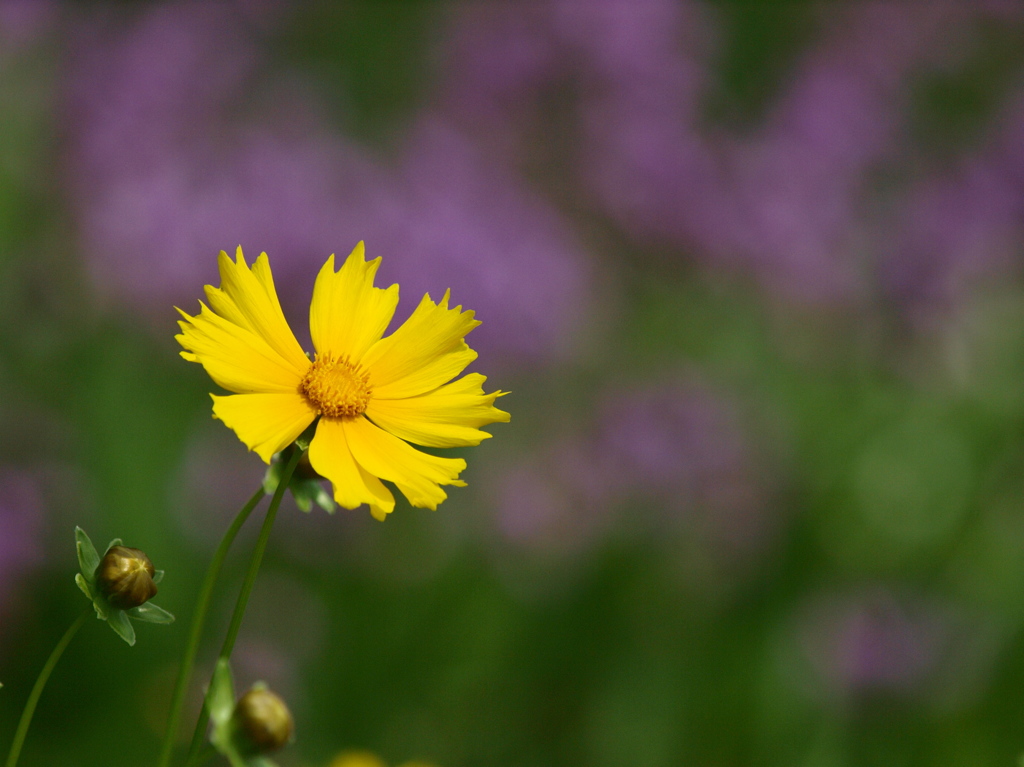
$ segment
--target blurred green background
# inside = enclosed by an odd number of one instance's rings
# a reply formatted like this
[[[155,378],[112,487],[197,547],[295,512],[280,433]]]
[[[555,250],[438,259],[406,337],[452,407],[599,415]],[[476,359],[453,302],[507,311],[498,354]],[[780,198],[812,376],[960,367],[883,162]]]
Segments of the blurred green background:
[[[370,257],[383,256],[382,281],[402,284],[401,320],[424,292],[452,294],[485,323],[468,339],[513,420],[466,456],[468,482],[434,513],[400,504],[384,524],[362,510],[304,514],[285,502],[234,656],[240,686],[264,678],[291,703],[299,735],[280,765],[326,766],[339,751],[365,748],[392,765],[416,758],[443,767],[574,765],[1013,765],[1024,749],[1024,284],[1024,8],[1015,3],[749,3],[738,0],[534,0],[530,2],[82,3],[6,0],[0,3],[0,690],[0,742],[6,747],[38,668],[85,603],[74,584],[73,526],[144,549],[167,574],[157,601],[179,617],[170,629],[142,625],[134,649],[91,620],[68,651],[41,700],[22,765],[154,763],[198,583],[229,520],[262,479],[263,464],[210,414],[211,381],[177,356],[174,304],[192,312],[221,250],[268,251],[286,311],[301,340],[313,277],[327,256],[365,239]],[[194,713],[256,536],[254,519],[237,542],[217,593],[191,701]]]

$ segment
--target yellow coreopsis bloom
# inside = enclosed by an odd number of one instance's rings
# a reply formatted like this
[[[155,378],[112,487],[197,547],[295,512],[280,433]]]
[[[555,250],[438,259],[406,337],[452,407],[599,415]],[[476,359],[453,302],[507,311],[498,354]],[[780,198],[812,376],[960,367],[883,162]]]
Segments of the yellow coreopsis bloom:
[[[347,751],[339,754],[334,757],[328,767],[387,767],[384,761],[374,753],[366,751]],[[417,761],[403,762],[399,767],[436,767],[429,763]]]
[[[474,445],[491,436],[479,427],[511,418],[493,403],[503,392],[483,393],[484,376],[473,372],[452,382],[476,356],[463,337],[479,324],[471,311],[448,307],[449,290],[439,304],[426,295],[408,320],[387,337],[382,337],[398,305],[398,284],[383,290],[372,285],[381,258],[367,262],[361,241],[337,272],[332,254],[316,278],[310,309],[310,332],[316,355],[311,360],[302,349],[283,315],[265,252],[249,269],[239,246],[234,263],[223,250],[219,257],[221,288],[205,287],[208,302],[195,317],[182,312],[180,342],[184,359],[201,363],[215,382],[235,395],[212,395],[214,417],[221,420],[266,462],[296,439],[319,417],[308,455],[312,468],[332,482],[336,503],[350,510],[366,503],[379,520],[394,509],[394,496],[380,480],[393,482],[413,506],[433,509],[448,496],[440,485],[465,485],[458,477],[466,465],[464,459],[430,456],[408,443],[441,448]]]

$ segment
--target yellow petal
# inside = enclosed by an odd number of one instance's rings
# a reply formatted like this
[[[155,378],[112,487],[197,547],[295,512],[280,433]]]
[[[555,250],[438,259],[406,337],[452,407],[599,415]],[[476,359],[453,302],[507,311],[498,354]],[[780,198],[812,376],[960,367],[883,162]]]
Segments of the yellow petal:
[[[188,360],[201,363],[214,381],[225,389],[239,393],[270,392],[296,392],[310,362],[306,358],[304,367],[298,368],[283,357],[259,335],[216,314],[203,304],[198,316],[191,316],[178,309],[185,320],[178,323],[183,332],[175,337],[185,350],[180,355]]]
[[[368,503],[375,518],[382,519],[393,510],[395,503],[393,495],[381,482],[358,465],[352,455],[341,420],[323,417],[319,422],[309,449],[309,459],[314,470],[331,481],[336,502],[344,508],[353,509],[364,503]]]
[[[221,288],[206,286],[206,294],[212,309],[222,317],[260,336],[279,354],[296,368],[304,369],[308,361],[285,318],[278,299],[266,253],[261,254],[250,271],[242,253],[242,248],[238,247],[234,263],[223,250],[219,253],[218,262],[221,279]]]
[[[358,362],[370,346],[381,338],[394,313],[398,300],[398,284],[385,289],[372,287],[381,258],[366,263],[363,242],[359,242],[339,271],[334,272],[334,255],[329,258],[316,279],[310,310],[310,328],[313,344],[319,355],[329,354],[335,357],[347,356],[354,362]]]
[[[475,445],[492,436],[478,428],[485,424],[510,421],[510,414],[493,406],[494,400],[503,393],[484,394],[482,387],[486,377],[477,373],[473,373],[424,395],[400,399],[371,399],[365,414],[375,423],[387,431],[407,441],[426,446],[443,448]]]
[[[258,454],[268,464],[272,456],[292,443],[315,419],[316,413],[305,398],[297,393],[258,393],[222,396],[212,395],[214,416],[230,427],[247,447]]]
[[[379,428],[363,417],[341,420],[353,458],[369,473],[393,482],[406,497],[411,505],[433,509],[448,496],[438,484],[466,485],[456,477],[467,467],[464,460],[432,456],[417,450],[407,443]]]
[[[448,309],[449,290],[440,303],[436,305],[427,294],[408,320],[393,333],[374,344],[362,359],[362,366],[369,372],[375,398],[396,399],[424,394],[447,382],[463,370],[477,355],[465,344],[464,336],[479,324],[472,311],[463,312],[460,306]]]

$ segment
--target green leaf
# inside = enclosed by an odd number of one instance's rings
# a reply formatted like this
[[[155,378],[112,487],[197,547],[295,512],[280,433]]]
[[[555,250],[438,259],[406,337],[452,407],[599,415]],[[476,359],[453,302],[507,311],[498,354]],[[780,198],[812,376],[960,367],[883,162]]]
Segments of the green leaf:
[[[123,542],[121,538],[116,538],[111,540],[104,552],[105,555],[111,548],[117,546],[122,546]]]
[[[89,537],[82,528],[76,526],[75,531],[77,554],[81,573],[90,584],[93,581],[95,572],[98,567],[100,562],[100,558],[96,550]]]
[[[163,579],[165,574],[165,570],[156,570],[154,574],[152,579],[155,584],[159,584]]]
[[[129,617],[144,622],[159,624],[169,624],[174,622],[175,616],[162,608],[148,601],[142,605],[132,608],[126,611]]]
[[[218,729],[222,728],[229,722],[235,706],[233,683],[229,662],[225,659],[219,659],[206,697],[206,703],[210,717],[218,727]]]
[[[134,646],[136,640],[135,631],[125,611],[118,609],[111,609],[108,614],[107,618],[107,622],[115,632],[131,646]]]

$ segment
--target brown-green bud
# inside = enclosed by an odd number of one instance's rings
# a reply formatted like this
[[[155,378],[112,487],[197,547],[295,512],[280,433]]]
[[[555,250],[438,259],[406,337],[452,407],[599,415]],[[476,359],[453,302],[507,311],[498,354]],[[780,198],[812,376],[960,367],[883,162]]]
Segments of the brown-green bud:
[[[265,687],[257,685],[239,699],[232,716],[246,740],[259,754],[268,754],[281,748],[292,739],[292,734],[295,730],[295,724],[292,720],[292,714],[285,705],[285,701]]]
[[[280,749],[291,740],[294,729],[294,723],[290,712],[281,698],[266,688],[258,685],[252,688],[238,700],[233,714],[233,718],[239,730],[249,745],[259,753],[268,753]]]
[[[140,550],[118,545],[110,548],[101,560],[96,572],[96,583],[101,592],[112,606],[124,610],[140,606],[157,594],[157,587],[154,581],[155,569],[147,555]]]

